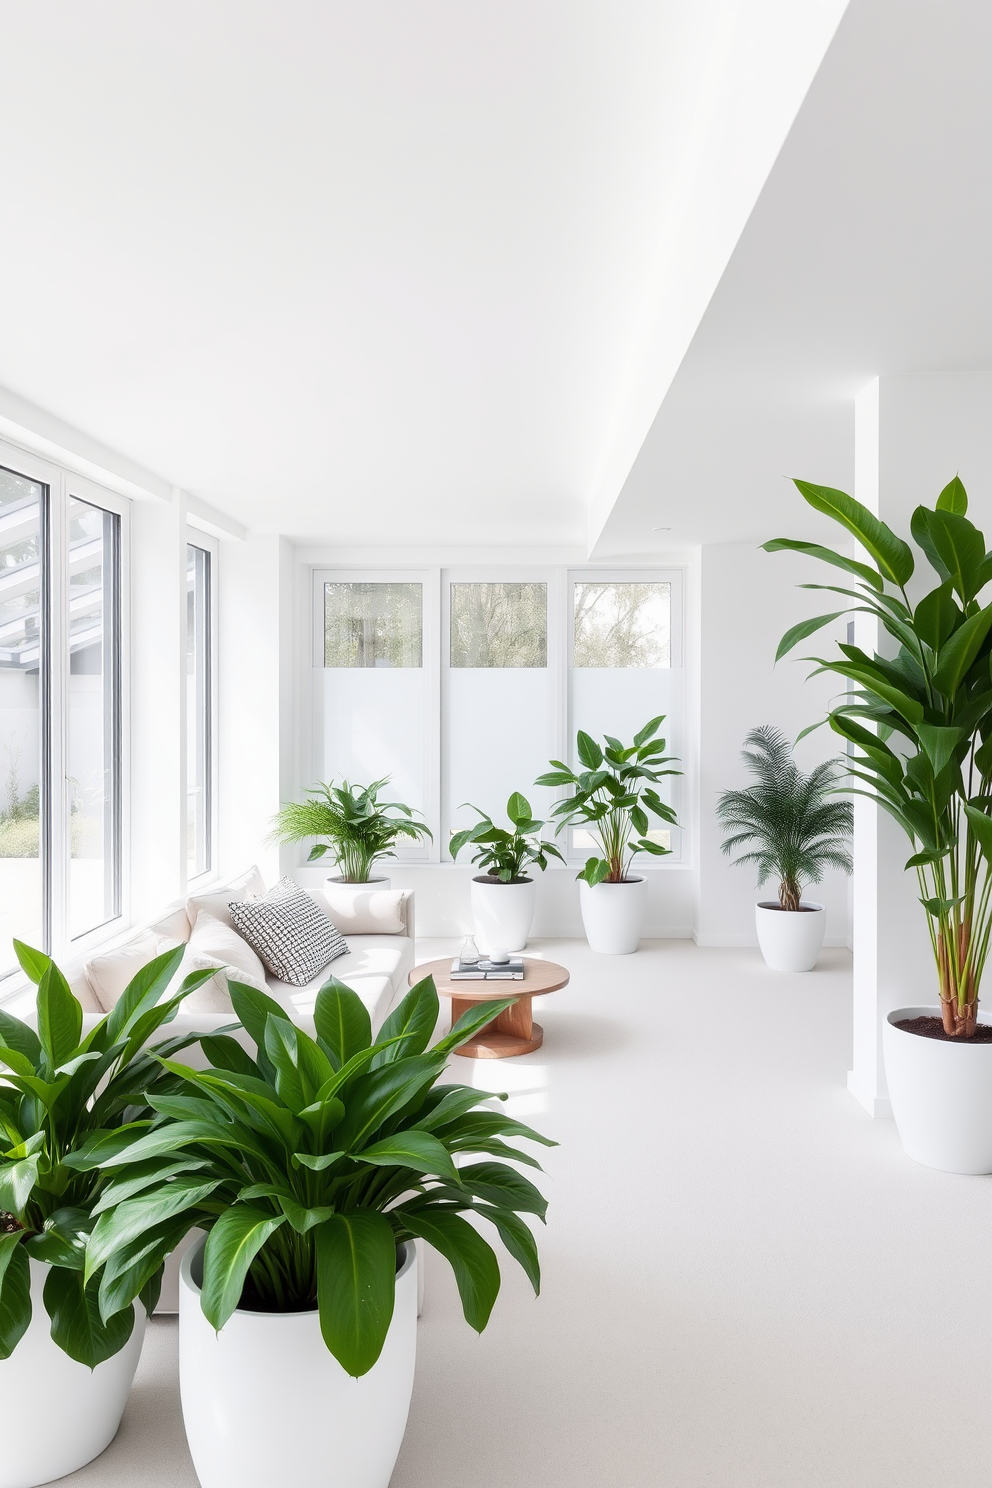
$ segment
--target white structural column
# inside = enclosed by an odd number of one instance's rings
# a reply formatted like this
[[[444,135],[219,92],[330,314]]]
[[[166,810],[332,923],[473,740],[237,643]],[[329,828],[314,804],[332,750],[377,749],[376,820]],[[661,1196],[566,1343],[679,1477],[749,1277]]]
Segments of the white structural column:
[[[956,472],[969,490],[970,514],[980,528],[992,535],[992,373],[946,373],[879,378],[868,385],[855,401],[855,494],[860,501],[907,539],[912,511],[920,503],[931,503]],[[863,797],[855,801],[853,1069],[848,1074],[848,1088],[872,1116],[891,1116],[881,1050],[881,1026],[886,1015],[896,1007],[916,1003],[935,1004],[938,1000],[931,948],[914,874],[903,871],[911,849],[898,824]],[[866,650],[880,645],[875,623],[866,616],[857,617],[856,642]],[[927,566],[913,580],[910,597],[915,600],[934,583]]]

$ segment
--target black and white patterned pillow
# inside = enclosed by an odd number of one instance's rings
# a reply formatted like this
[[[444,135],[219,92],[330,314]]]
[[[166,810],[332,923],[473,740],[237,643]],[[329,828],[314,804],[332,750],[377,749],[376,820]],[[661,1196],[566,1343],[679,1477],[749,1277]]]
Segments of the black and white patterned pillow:
[[[282,879],[264,896],[233,902],[228,906],[234,927],[276,978],[296,986],[304,986],[316,976],[327,963],[348,952],[347,942],[313,898],[288,877]]]

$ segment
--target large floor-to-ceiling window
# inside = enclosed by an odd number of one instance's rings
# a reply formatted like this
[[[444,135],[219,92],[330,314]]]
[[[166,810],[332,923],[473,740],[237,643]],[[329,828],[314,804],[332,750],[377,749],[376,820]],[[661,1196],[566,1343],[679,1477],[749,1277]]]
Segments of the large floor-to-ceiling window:
[[[14,969],[13,936],[61,956],[119,918],[123,911],[124,769],[123,571],[126,560],[128,503],[86,480],[16,448],[0,445],[0,977]]]

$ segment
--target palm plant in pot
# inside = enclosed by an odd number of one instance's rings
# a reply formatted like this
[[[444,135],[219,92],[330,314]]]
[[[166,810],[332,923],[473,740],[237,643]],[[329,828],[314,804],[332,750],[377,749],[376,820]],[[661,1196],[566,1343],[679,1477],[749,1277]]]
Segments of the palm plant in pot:
[[[857,748],[850,765],[859,789],[900,824],[912,848],[905,868],[916,875],[934,957],[936,1002],[932,1007],[903,1007],[887,1015],[882,1032],[889,1095],[904,1148],[919,1161],[953,1172],[992,1172],[992,1042],[992,1030],[979,1017],[978,997],[992,932],[992,608],[978,597],[992,577],[992,560],[983,535],[968,518],[965,486],[955,477],[940,494],[934,507],[917,506],[910,521],[911,536],[933,574],[929,581],[912,546],[846,493],[800,481],[795,482],[806,502],[854,535],[865,553],[857,558],[808,542],[777,538],[764,547],[803,552],[857,579],[856,585],[813,585],[845,596],[845,609],[799,622],[781,640],[780,656],[844,612],[868,613],[885,635],[885,654],[844,643],[828,658],[809,658],[847,683],[845,699],[829,713],[829,725]]]
[[[717,817],[729,833],[721,845],[725,855],[737,852],[735,864],[756,866],[759,884],[778,879],[778,902],[757,902],[755,909],[757,935],[764,959],[771,969],[799,972],[813,969],[824,938],[825,910],[821,904],[802,902],[802,883],[820,883],[825,869],[832,867],[851,873],[850,839],[853,826],[852,802],[835,798],[841,776],[836,760],[823,762],[807,775],[796,766],[787,737],[768,725],[749,732],[740,756],[756,780],[746,788],[722,792],[717,805]]]
[[[5,1407],[1,1481],[27,1488],[74,1472],[105,1449],[117,1432],[140,1355],[146,1319],[157,1301],[162,1265],[140,1266],[140,1234],[89,1274],[84,1274],[85,1246],[110,1188],[105,1173],[76,1169],[73,1158],[93,1137],[113,1139],[119,1128],[154,1115],[147,1101],[179,1085],[152,1053],[170,1056],[196,1040],[197,1034],[162,1041],[151,1052],[145,1044],[176,1012],[184,997],[213,973],[193,972],[175,994],[160,1002],[182,961],[182,946],[153,960],[133,979],[112,1011],[83,1034],[83,1009],[60,971],[46,955],[14,941],[21,965],[37,986],[37,1029],[0,1009],[0,1130],[0,1389]],[[185,1179],[186,1191],[196,1191],[196,1180]]]
[[[477,1109],[490,1093],[462,1085],[436,1085],[450,1053],[512,1002],[510,998],[472,1009],[431,1049],[439,999],[429,977],[410,991],[373,1040],[368,1012],[355,992],[332,979],[317,993],[314,1040],[290,1022],[284,1009],[255,989],[229,981],[231,998],[255,1053],[225,1034],[200,1040],[212,1067],[199,1071],[165,1057],[162,1065],[184,1082],[183,1094],[151,1099],[157,1119],[91,1144],[79,1162],[112,1177],[114,1196],[88,1239],[86,1267],[93,1275],[138,1234],[153,1235],[162,1216],[176,1213],[175,1184],[199,1187],[199,1198],[184,1210],[185,1222],[208,1230],[205,1242],[185,1253],[180,1281],[180,1369],[184,1418],[198,1480],[206,1488],[318,1482],[330,1488],[386,1488],[402,1440],[413,1382],[416,1333],[416,1284],[412,1240],[435,1247],[453,1267],[466,1319],[478,1331],[485,1328],[501,1282],[496,1254],[465,1214],[487,1221],[538,1289],[539,1273],[535,1239],[522,1214],[544,1215],[546,1204],[538,1189],[502,1159],[538,1166],[531,1155],[507,1144],[506,1137],[548,1140],[498,1112]],[[161,1262],[162,1246],[143,1249],[145,1267]]]
[[[388,887],[388,879],[383,876],[373,877],[373,867],[381,858],[391,855],[401,837],[416,840],[433,836],[425,822],[416,820],[414,811],[403,803],[379,801],[379,792],[389,783],[387,776],[366,786],[352,785],[348,781],[321,783],[306,792],[305,801],[283,803],[275,817],[271,841],[293,844],[316,838],[307,859],[311,863],[330,853],[336,861],[340,877],[328,881],[337,884]]]
[[[580,885],[580,907],[590,948],[609,955],[636,952],[646,911],[647,880],[631,872],[632,858],[641,851],[653,856],[666,856],[672,849],[649,837],[650,816],[677,826],[676,810],[661,799],[654,786],[665,776],[682,775],[680,770],[669,768],[677,759],[666,754],[667,742],[657,736],[664,714],[650,720],[627,747],[614,736],[605,736],[603,746],[582,730],[577,733],[577,755],[583,769],[577,773],[561,761],[551,761],[553,769],[538,778],[537,785],[568,786],[572,793],[552,807],[558,833],[570,826],[587,829],[601,853],[590,857],[577,875]]]
[[[540,836],[546,822],[534,818],[530,804],[520,792],[514,792],[508,799],[506,809],[511,829],[497,827],[489,816],[476,807],[470,807],[481,819],[476,825],[452,834],[449,847],[453,859],[470,843],[476,848],[471,860],[486,871],[472,879],[471,894],[475,938],[486,953],[498,948],[512,952],[524,950],[533,920],[537,883],[525,872],[529,866],[545,872],[550,857],[565,861],[558,847]]]

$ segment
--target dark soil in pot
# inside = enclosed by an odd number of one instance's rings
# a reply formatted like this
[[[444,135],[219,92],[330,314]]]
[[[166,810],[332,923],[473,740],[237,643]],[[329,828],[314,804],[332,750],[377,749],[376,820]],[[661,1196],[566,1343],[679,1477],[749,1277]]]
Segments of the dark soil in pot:
[[[900,1020],[893,1025],[904,1031],[921,1037],[958,1044],[992,1044],[992,1025],[978,1023],[972,1037],[968,1039],[950,1036],[945,1032],[941,1019],[933,1016],[919,1016],[914,1018]]]
[[[498,877],[489,875],[477,875],[473,877],[473,881],[481,884],[497,886],[516,886],[533,882],[529,877],[523,876],[507,881],[502,881]]]
[[[816,913],[820,910],[811,906],[801,904],[797,910],[786,910],[779,902],[765,902],[759,901],[758,907],[790,914],[795,913]]]

